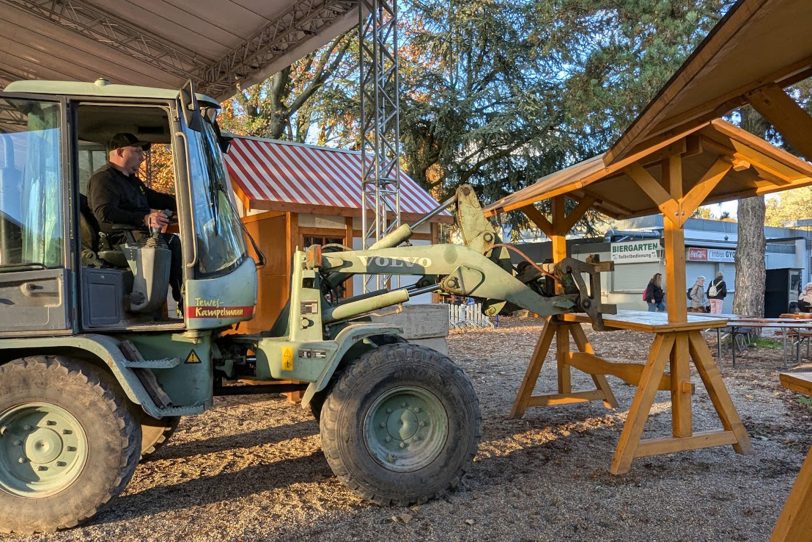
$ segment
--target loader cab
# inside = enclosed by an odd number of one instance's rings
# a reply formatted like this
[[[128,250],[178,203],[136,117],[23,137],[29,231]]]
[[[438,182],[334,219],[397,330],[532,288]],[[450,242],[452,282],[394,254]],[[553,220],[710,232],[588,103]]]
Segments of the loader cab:
[[[0,95],[0,312],[0,336],[132,331],[193,330],[221,328],[252,317],[256,300],[256,273],[253,261],[249,258],[221,152],[222,142],[216,127],[217,102],[186,89],[181,91],[96,83],[24,81],[10,84]],[[113,245],[107,242],[87,198],[90,177],[107,163],[107,143],[115,133],[129,132],[152,144],[138,176],[154,190],[175,195],[177,206],[176,219],[170,230],[181,239],[184,305],[177,308],[168,292],[166,247],[143,247],[142,241]]]

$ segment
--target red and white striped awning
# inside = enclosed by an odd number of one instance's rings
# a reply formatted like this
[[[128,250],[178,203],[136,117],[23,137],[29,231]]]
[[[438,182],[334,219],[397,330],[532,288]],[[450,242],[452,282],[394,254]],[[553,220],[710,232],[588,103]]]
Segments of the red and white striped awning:
[[[342,214],[361,216],[360,152],[248,137],[235,137],[226,156],[227,168],[232,179],[248,199],[252,208],[285,211],[291,210],[329,213],[338,211]],[[401,172],[400,195],[400,212],[405,215],[421,216],[436,208],[439,203],[413,180]],[[437,218],[442,221],[448,221],[450,215],[444,213]]]

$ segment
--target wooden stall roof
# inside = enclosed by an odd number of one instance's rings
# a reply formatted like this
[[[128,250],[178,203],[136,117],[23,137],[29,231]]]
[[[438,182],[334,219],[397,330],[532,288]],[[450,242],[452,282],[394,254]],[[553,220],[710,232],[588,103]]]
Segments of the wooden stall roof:
[[[812,75],[812,0],[740,0],[723,18],[602,159],[608,164],[621,160],[649,144],[651,138],[685,130],[720,116],[750,101],[758,109],[782,100],[777,91]],[[812,159],[807,151],[806,157]]]
[[[361,152],[253,137],[237,136],[232,141],[224,160],[231,178],[249,208],[273,211],[360,217],[363,209],[361,197]],[[402,219],[411,222],[420,219],[440,204],[432,196],[405,173],[400,174],[400,210]],[[445,210],[430,219],[430,222],[453,223],[453,216]]]
[[[695,187],[706,182],[716,169],[724,174],[720,181],[707,182],[708,190],[693,191],[705,204],[764,194],[812,184],[812,165],[723,120],[715,119],[651,144],[648,148],[606,165],[604,155],[597,156],[542,178],[533,185],[499,200],[485,209],[487,214],[520,209],[536,202],[558,196],[565,195],[580,202],[586,200],[593,208],[617,219],[649,215],[659,213],[661,209],[630,175],[629,170],[641,166],[666,190],[663,180],[662,166],[664,158],[679,151],[683,158],[683,193],[687,194]]]

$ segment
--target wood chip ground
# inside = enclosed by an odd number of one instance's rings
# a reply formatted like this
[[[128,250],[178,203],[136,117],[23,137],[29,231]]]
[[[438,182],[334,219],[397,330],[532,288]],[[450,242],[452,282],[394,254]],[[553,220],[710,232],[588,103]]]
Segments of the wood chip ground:
[[[503,319],[499,329],[451,333],[450,356],[465,369],[477,389],[483,414],[483,439],[472,470],[459,489],[439,500],[411,508],[382,508],[360,501],[334,478],[321,452],[318,427],[309,412],[276,396],[218,398],[213,409],[199,417],[183,419],[173,439],[150,460],[140,464],[128,489],[88,525],[54,534],[8,540],[99,541],[166,541],[365,540],[432,541],[461,540],[550,541],[554,540],[653,541],[766,541],[812,440],[812,410],[779,385],[777,373],[783,369],[781,349],[759,348],[745,352],[734,370],[727,356],[721,363],[723,375],[755,446],[754,455],[737,456],[729,446],[636,460],[629,474],[615,477],[607,472],[634,389],[609,376],[621,408],[609,412],[599,403],[552,408],[531,408],[522,420],[508,418],[512,402],[541,327],[537,320]],[[607,358],[643,362],[652,336],[633,332],[596,333],[584,326],[597,352]],[[659,392],[644,437],[669,433],[669,393]],[[697,430],[717,428],[708,399],[699,385],[693,413]],[[552,390],[555,381],[554,364],[548,360],[536,390]],[[591,386],[591,380],[575,372],[574,385]]]

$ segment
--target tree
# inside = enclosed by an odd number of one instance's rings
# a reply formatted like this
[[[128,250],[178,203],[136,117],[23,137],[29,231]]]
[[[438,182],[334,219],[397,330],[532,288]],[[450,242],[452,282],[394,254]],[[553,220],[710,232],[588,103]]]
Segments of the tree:
[[[322,137],[327,138],[329,130],[337,125],[339,119],[346,118],[348,102],[352,103],[353,96],[347,96],[341,89],[353,88],[358,83],[348,83],[345,79],[354,75],[355,65],[349,58],[348,51],[356,42],[355,31],[348,31],[335,39],[322,49],[310,54],[276,73],[261,83],[240,91],[232,99],[225,102],[221,123],[225,129],[239,134],[303,142],[308,139],[312,126],[316,124]],[[319,105],[327,101],[332,105],[326,110]],[[343,100],[344,106],[337,106]],[[349,115],[354,116],[354,110]]]
[[[812,187],[802,187],[795,189],[789,190],[782,192],[766,201],[766,225],[771,226],[780,227],[789,222],[806,219],[812,219]]]
[[[763,316],[764,306],[764,295],[766,284],[765,254],[766,248],[766,240],[764,232],[764,224],[766,208],[763,195],[739,200],[738,205],[738,224],[737,229],[738,241],[735,259],[736,275],[733,307],[734,313],[753,316]],[[770,137],[772,127],[750,106],[739,109],[738,114],[742,128],[761,137]]]
[[[735,292],[733,304],[733,313],[751,316],[763,316],[764,306],[764,296],[766,279],[765,260],[766,241],[764,231],[765,207],[763,197],[750,197],[738,201],[738,240],[735,258],[736,275],[735,280]]]
[[[461,183],[474,184],[485,201],[490,201],[518,190],[548,174],[603,152],[623,131],[732,2],[720,0],[677,0],[664,3],[642,0],[533,2],[528,0],[412,0],[405,32],[407,45],[400,56],[405,89],[402,119],[406,171],[439,199],[449,194]]]

